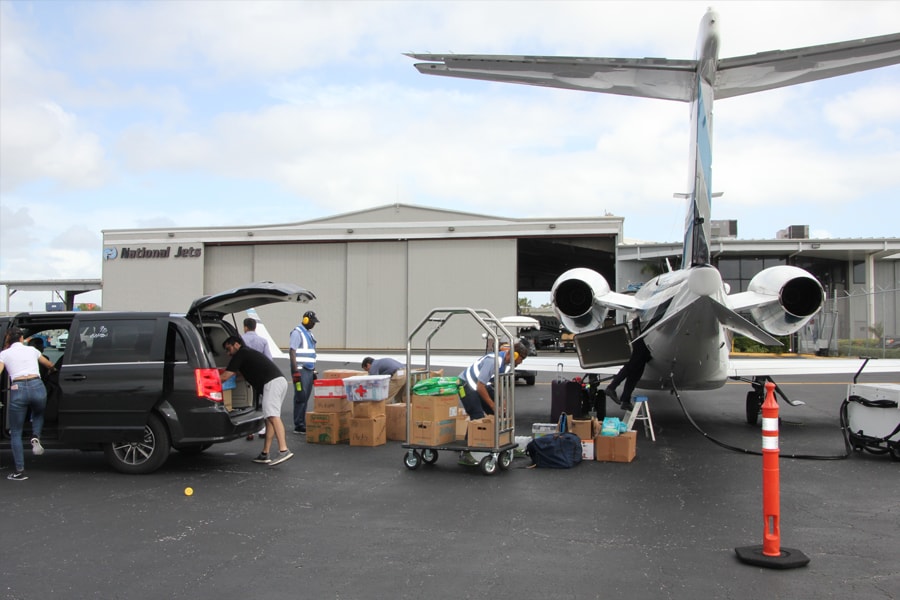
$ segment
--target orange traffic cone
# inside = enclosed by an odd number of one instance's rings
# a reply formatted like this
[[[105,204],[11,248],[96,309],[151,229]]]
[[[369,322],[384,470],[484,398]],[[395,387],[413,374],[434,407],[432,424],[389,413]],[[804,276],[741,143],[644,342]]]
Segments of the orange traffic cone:
[[[765,385],[766,396],[762,408],[763,497],[764,534],[762,545],[736,548],[735,552],[742,562],[768,568],[785,569],[806,566],[810,559],[798,550],[780,547],[780,480],[779,459],[778,406],[774,396],[775,384],[768,381]]]

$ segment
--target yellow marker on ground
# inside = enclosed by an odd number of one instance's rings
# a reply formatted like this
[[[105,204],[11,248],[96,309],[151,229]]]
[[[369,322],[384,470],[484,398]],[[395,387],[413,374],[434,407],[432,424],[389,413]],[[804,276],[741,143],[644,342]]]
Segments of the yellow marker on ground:
[[[193,489],[190,487],[186,487],[184,490],[184,494],[187,496],[192,496],[193,494]]]

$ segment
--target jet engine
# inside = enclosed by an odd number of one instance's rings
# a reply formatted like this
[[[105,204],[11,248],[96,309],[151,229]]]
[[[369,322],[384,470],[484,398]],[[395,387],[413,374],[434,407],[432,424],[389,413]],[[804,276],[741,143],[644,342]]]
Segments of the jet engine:
[[[792,266],[775,266],[763,270],[752,278],[748,287],[748,292],[772,297],[772,301],[751,308],[750,312],[757,324],[773,335],[787,335],[795,332],[805,325],[824,303],[824,292],[820,283],[805,270]]]
[[[602,275],[590,269],[584,268],[575,268],[567,271],[557,278],[551,290],[551,301],[557,315],[566,329],[575,333],[595,330],[602,327],[608,311],[608,307],[600,305],[597,301],[600,297],[610,293],[610,288],[608,283]]]

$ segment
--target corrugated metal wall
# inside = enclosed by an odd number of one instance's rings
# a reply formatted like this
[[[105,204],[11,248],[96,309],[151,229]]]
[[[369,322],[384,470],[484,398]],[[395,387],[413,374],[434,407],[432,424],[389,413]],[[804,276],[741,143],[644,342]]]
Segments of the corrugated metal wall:
[[[467,307],[488,309],[498,317],[516,313],[516,239],[446,240],[386,241],[368,241],[345,243],[304,243],[249,246],[211,246],[206,249],[204,294],[214,293],[254,281],[271,281],[296,283],[313,291],[318,298],[308,305],[274,305],[261,307],[258,311],[278,344],[287,348],[290,332],[307,309],[315,310],[321,321],[313,330],[321,349],[405,349],[410,331],[435,307]],[[457,317],[434,338],[433,349],[478,349],[483,347],[481,332],[471,319]],[[425,342],[425,334],[415,340]]]

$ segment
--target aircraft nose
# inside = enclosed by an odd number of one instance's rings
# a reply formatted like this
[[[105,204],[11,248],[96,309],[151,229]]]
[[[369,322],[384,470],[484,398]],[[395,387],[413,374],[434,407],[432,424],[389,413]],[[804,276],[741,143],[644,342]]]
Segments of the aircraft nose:
[[[712,296],[722,289],[722,282],[720,274],[716,269],[709,267],[695,268],[691,271],[689,279],[689,289],[695,294],[699,296]]]

